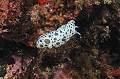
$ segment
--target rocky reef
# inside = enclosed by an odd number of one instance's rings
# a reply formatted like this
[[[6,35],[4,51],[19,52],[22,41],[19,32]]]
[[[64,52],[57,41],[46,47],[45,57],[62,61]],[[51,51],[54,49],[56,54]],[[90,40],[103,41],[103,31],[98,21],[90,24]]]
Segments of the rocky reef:
[[[0,3],[0,78],[9,79],[119,79],[120,77],[120,25],[120,4],[119,0],[92,0],[94,1],[88,0],[5,0],[1,0]],[[36,43],[39,37],[45,34],[48,34],[53,31],[59,29],[62,25],[66,24],[71,20],[75,20],[75,26],[79,26],[75,30],[82,35],[73,35],[63,44],[59,46],[53,46],[50,50],[48,47],[38,48],[36,47]],[[69,29],[68,27],[64,27],[65,29]],[[74,27],[70,25],[71,28]]]

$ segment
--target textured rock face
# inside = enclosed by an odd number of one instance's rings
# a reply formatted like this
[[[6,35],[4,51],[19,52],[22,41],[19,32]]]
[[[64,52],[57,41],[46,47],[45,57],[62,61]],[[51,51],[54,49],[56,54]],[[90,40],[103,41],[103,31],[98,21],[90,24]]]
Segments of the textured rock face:
[[[18,1],[10,0],[1,0],[0,3],[0,26],[10,25],[14,25],[18,23],[19,21],[20,16],[21,18],[21,12],[22,14],[21,9],[22,0],[16,0]]]
[[[37,0],[5,0],[0,0],[0,4],[2,1],[2,5],[0,5],[0,22],[3,26],[0,29],[0,78],[4,76],[10,79],[16,78],[17,79],[118,79],[112,76],[120,76],[119,70],[120,64],[120,27],[119,28],[120,23],[119,18],[120,16],[119,4],[111,3],[110,4],[111,0],[54,0],[55,6],[49,6],[49,4],[39,5]],[[33,48],[36,43],[38,36],[43,40],[39,42],[46,47],[53,48],[51,49],[43,48],[39,49]],[[82,38],[74,34],[76,30],[74,29],[77,25],[80,28],[76,29],[81,33]],[[73,22],[74,28],[70,23],[66,23],[72,19],[75,20],[75,25]],[[22,13],[20,17],[20,21],[15,22],[22,10]],[[18,1],[24,2],[20,5]],[[48,38],[48,36],[51,32],[51,37]],[[47,37],[41,37],[42,35]],[[22,9],[20,12],[20,7]],[[64,36],[67,37],[68,38],[64,38]],[[69,31],[72,30],[72,32]]]
[[[74,29],[79,27],[74,25],[76,24],[74,24],[75,22],[76,21],[72,20],[67,23],[68,24],[63,25],[59,28],[58,29],[47,34],[44,34],[39,37],[37,43],[36,44],[37,48],[42,48],[46,47],[50,48],[54,47],[58,47],[64,44],[68,41],[69,41],[70,38],[75,34],[79,34],[79,35],[81,34]]]

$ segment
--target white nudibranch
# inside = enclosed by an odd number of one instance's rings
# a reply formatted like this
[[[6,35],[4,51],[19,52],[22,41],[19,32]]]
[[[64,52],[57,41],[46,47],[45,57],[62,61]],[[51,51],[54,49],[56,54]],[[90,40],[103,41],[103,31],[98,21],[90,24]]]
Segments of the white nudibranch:
[[[44,34],[40,36],[39,37],[36,43],[36,47],[38,48],[42,48],[46,47],[50,48],[54,47],[58,47],[64,44],[68,41],[69,41],[72,36],[76,34],[82,35],[80,33],[76,31],[76,28],[78,28],[78,26],[75,26],[75,22],[76,21],[72,20],[70,21],[66,24],[65,24],[58,28],[58,29],[46,34]]]

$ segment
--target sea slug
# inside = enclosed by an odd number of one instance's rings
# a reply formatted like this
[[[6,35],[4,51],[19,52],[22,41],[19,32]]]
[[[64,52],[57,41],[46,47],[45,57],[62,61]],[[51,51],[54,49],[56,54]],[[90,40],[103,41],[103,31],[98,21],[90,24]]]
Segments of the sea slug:
[[[56,30],[49,32],[51,33],[44,34],[40,36],[39,37],[36,43],[36,47],[39,48],[43,48],[47,47],[50,48],[55,47],[59,47],[64,44],[68,41],[69,41],[72,36],[76,34],[82,35],[80,33],[76,31],[76,28],[78,28],[78,26],[75,26],[75,22],[76,21],[72,20],[70,21],[66,24],[63,25]]]

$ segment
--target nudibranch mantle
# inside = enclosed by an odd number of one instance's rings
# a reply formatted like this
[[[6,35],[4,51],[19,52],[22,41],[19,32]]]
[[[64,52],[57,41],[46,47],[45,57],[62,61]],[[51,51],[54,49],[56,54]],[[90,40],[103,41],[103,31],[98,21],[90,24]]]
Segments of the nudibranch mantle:
[[[72,20],[70,21],[66,24],[63,25],[56,30],[49,32],[51,33],[44,34],[40,36],[39,37],[36,43],[36,47],[39,48],[43,48],[47,47],[51,49],[53,47],[59,47],[64,44],[68,41],[69,41],[72,36],[76,34],[82,35],[80,33],[76,31],[76,28],[78,28],[78,26],[75,26],[75,22],[76,21]]]

